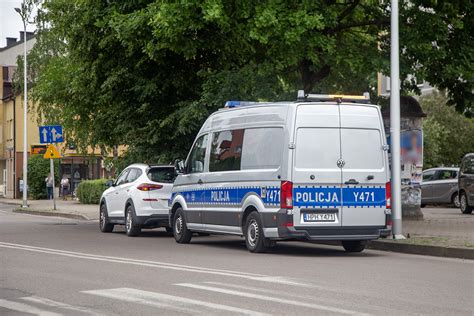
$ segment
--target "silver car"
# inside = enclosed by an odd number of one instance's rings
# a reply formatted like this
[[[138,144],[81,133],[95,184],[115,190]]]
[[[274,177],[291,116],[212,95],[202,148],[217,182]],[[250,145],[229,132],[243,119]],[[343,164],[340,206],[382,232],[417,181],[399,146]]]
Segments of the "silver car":
[[[442,167],[440,168],[434,168],[423,171],[423,178],[421,186],[422,192],[422,199],[421,206],[423,207],[427,204],[452,204],[457,207],[459,207],[458,185],[458,178],[459,168]]]

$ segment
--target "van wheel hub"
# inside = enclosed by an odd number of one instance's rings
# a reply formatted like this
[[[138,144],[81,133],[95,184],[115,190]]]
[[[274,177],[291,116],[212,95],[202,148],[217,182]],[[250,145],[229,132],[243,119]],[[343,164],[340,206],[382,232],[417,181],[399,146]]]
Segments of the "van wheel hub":
[[[254,219],[252,219],[249,223],[247,231],[247,237],[249,244],[253,247],[255,246],[258,240],[259,236],[259,227],[257,221]]]
[[[183,220],[181,216],[178,216],[175,222],[175,230],[178,235],[181,233],[183,225]]]

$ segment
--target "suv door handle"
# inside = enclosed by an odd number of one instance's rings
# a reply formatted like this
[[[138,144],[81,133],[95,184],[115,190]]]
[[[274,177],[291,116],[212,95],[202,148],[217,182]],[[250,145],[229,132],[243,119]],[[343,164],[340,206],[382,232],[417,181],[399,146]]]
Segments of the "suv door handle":
[[[199,184],[203,184],[203,183],[202,179],[200,179],[196,182]]]
[[[346,180],[345,184],[351,185],[355,185],[360,183],[354,179],[351,179],[347,181]]]

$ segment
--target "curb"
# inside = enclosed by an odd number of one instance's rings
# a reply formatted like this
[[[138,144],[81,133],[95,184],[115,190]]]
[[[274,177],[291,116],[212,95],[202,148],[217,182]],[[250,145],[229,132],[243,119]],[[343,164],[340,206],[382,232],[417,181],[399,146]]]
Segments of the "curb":
[[[92,220],[87,217],[83,215],[79,214],[66,213],[46,210],[37,210],[39,211],[19,208],[17,208],[12,211],[15,213],[20,213],[34,215],[46,216],[61,217],[73,219],[84,220]]]
[[[421,255],[441,257],[452,258],[469,259],[474,260],[474,249],[462,248],[449,247],[437,246],[425,245],[409,244],[401,242],[383,241],[375,240],[370,242],[367,246],[368,249],[387,251],[401,253]]]

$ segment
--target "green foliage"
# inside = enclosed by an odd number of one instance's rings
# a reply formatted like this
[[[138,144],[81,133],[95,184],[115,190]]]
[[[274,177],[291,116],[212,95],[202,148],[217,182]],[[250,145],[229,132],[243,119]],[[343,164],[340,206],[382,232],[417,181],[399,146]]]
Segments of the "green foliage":
[[[424,168],[443,166],[459,165],[461,158],[467,153],[474,152],[474,119],[466,117],[460,114],[451,106],[447,106],[447,99],[442,93],[435,93],[435,94],[421,98],[420,103],[425,113],[427,113],[427,118],[423,120],[424,143]]]
[[[47,178],[50,172],[50,163],[49,159],[45,159],[40,155],[33,155],[28,158],[28,185],[29,193],[33,199],[47,199],[47,191],[45,179]],[[59,160],[54,158],[55,186],[57,187],[60,181],[59,168]]]
[[[388,1],[247,1],[199,0],[195,1],[121,0],[100,1],[94,0],[45,0],[38,16],[37,44],[31,53],[32,83],[31,94],[37,102],[37,115],[49,122],[62,123],[68,132],[67,137],[81,148],[94,144],[106,149],[123,144],[129,145],[129,155],[138,160],[166,163],[185,156],[197,131],[206,117],[230,99],[269,100],[295,99],[297,88],[315,92],[340,92],[351,93],[374,92],[377,71],[389,72],[389,39],[390,7]],[[473,21],[474,3],[470,1],[414,1],[401,2],[400,14],[401,72],[403,77],[412,74],[449,90],[449,97],[459,111],[470,116],[472,109],[474,36]],[[402,85],[406,91],[418,89],[413,81]]]
[[[80,182],[77,188],[77,196],[81,204],[97,204],[100,202],[100,198],[103,192],[107,189],[106,185],[107,179],[99,179],[97,180],[87,180]]]

